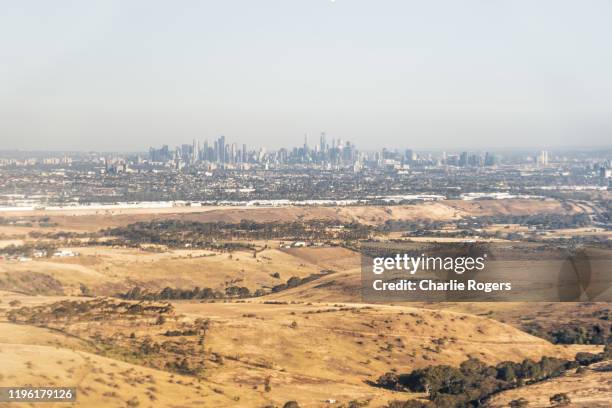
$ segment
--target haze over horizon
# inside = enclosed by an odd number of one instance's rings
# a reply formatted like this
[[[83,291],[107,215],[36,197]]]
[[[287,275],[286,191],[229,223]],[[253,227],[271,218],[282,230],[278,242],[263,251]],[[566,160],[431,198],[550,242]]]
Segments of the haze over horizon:
[[[607,43],[612,36],[612,3],[598,0],[584,2],[560,1],[429,1],[316,0],[287,2],[280,0],[200,2],[120,1],[93,2],[28,0],[5,4],[0,19],[0,138],[2,149],[57,150],[145,151],[148,146],[173,145],[225,135],[229,141],[274,149],[302,144],[304,132],[315,145],[322,130],[331,138],[350,140],[364,150],[390,147],[424,149],[482,148],[549,148],[561,146],[610,146],[612,127],[612,50]]]

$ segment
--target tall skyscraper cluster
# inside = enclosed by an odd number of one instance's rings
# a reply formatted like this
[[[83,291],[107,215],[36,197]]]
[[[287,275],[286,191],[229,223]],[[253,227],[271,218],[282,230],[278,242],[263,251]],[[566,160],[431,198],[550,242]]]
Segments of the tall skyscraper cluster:
[[[327,168],[348,167],[352,166],[356,169],[366,166],[399,166],[403,169],[410,168],[421,168],[434,166],[477,167],[493,167],[502,164],[502,158],[493,152],[473,152],[465,151],[454,154],[417,153],[412,149],[401,150],[384,148],[376,152],[360,152],[352,142],[334,138],[329,142],[325,132],[321,132],[318,138],[314,140],[306,134],[301,145],[291,148],[283,148],[273,151],[267,151],[264,147],[248,151],[246,144],[228,143],[224,135],[219,137],[210,144],[207,139],[201,144],[195,139],[192,144],[184,144],[171,151],[166,144],[158,149],[150,147],[149,158],[152,162],[178,162],[179,166],[205,163],[226,166],[241,164],[282,165],[315,165]],[[540,167],[548,166],[549,156],[548,151],[541,151],[535,158]],[[529,160],[533,163],[533,155]]]
[[[149,151],[149,159],[153,162],[166,162],[173,161],[189,165],[201,162],[214,163],[222,165],[230,165],[244,163],[276,163],[280,164],[291,163],[306,163],[340,165],[350,165],[359,160],[359,154],[354,144],[348,141],[344,142],[340,139],[332,139],[331,145],[327,143],[326,133],[322,132],[318,142],[312,148],[309,144],[308,135],[304,135],[304,142],[302,146],[291,149],[282,148],[277,151],[267,152],[264,147],[258,150],[248,151],[245,143],[240,147],[235,143],[227,143],[225,136],[220,136],[210,144],[206,139],[201,146],[199,141],[194,140],[192,144],[185,144],[177,146],[173,152],[165,145],[158,149],[151,147]]]
[[[194,164],[200,162],[206,162],[224,164],[228,164],[245,163],[249,161],[249,154],[245,143],[240,147],[235,143],[230,144],[226,142],[225,136],[221,136],[209,144],[208,139],[201,145],[199,140],[193,140],[192,144],[184,144],[177,146],[173,152],[165,145],[158,149],[151,147],[149,150],[149,159],[153,162],[159,162],[178,161],[187,164]]]

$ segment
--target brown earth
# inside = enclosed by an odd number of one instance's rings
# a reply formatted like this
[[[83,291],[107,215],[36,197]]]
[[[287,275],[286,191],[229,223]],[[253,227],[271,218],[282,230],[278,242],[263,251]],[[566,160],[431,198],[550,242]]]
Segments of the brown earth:
[[[211,287],[220,290],[232,285],[269,289],[295,276],[302,278],[330,269],[333,273],[297,287],[254,299],[210,302],[174,301],[177,325],[207,318],[212,323],[206,337],[206,350],[224,357],[222,363],[209,364],[202,379],[145,367],[134,362],[96,354],[87,343],[95,330],[109,336],[126,329],[103,322],[82,322],[71,327],[71,332],[11,323],[0,317],[0,386],[29,385],[78,386],[79,398],[76,407],[167,407],[226,406],[245,407],[282,406],[286,400],[298,400],[301,407],[346,407],[351,400],[370,401],[370,407],[380,407],[390,401],[424,396],[386,390],[370,385],[382,374],[394,369],[402,373],[435,364],[457,364],[472,356],[490,364],[549,356],[573,358],[577,351],[599,352],[601,346],[555,345],[520,330],[526,319],[544,324],[569,317],[583,318],[602,309],[602,304],[468,303],[430,303],[364,304],[360,292],[360,254],[341,247],[280,248],[278,241],[254,242],[260,250],[255,258],[252,251],[221,252],[204,250],[175,249],[156,252],[140,249],[96,246],[71,249],[81,254],[72,258],[42,258],[26,262],[0,261],[0,288],[11,292],[0,292],[0,313],[23,306],[47,304],[63,299],[81,300],[81,284],[100,295],[110,295],[139,286],[156,291],[168,286],[175,288]],[[486,201],[449,201],[390,207],[184,208],[91,213],[46,213],[57,226],[31,229],[38,231],[63,230],[88,231],[158,218],[212,221],[324,219],[379,224],[389,220],[453,219],[477,215],[577,212],[581,209],[552,200],[490,200]],[[602,401],[610,401],[610,373],[588,369],[585,374],[574,374],[500,394],[492,400],[498,407],[524,395],[536,406],[549,406],[548,397],[557,392],[567,392],[577,406],[604,406]],[[153,324],[144,324],[134,329],[138,338],[155,333]],[[10,232],[28,231],[27,227],[0,227],[0,234]],[[527,272],[538,264],[528,258],[518,270]]]
[[[198,401],[207,406],[260,407],[269,404],[280,406],[289,399],[298,400],[303,407],[329,406],[325,400],[337,400],[330,406],[338,407],[353,400],[371,400],[370,407],[380,407],[390,400],[417,397],[409,393],[388,391],[368,384],[392,368],[402,372],[434,364],[457,364],[472,356],[492,365],[504,360],[520,361],[526,358],[538,359],[544,355],[571,358],[579,351],[597,351],[601,347],[583,346],[557,346],[490,319],[456,312],[436,311],[404,306],[348,304],[266,302],[258,301],[209,303],[175,302],[177,324],[201,318],[211,319],[205,345],[208,353],[223,356],[223,363],[208,364],[203,380],[143,367],[91,354],[85,342],[93,332],[101,331],[104,336],[133,328],[94,322],[74,325],[70,336],[43,328],[0,322],[0,359],[3,363],[1,384],[35,384],[79,387],[80,397],[76,406],[118,406],[135,397],[142,406],[167,407],[178,406],[198,406]],[[22,302],[18,307],[48,303],[61,298],[30,297],[11,294],[5,298]],[[136,339],[153,334],[154,327],[142,325],[136,329]],[[270,389],[266,392],[264,384],[269,383]],[[188,396],[179,395],[189,389]]]
[[[244,219],[259,222],[306,220],[321,219],[342,222],[358,222],[371,225],[379,225],[388,220],[406,220],[410,221],[423,220],[452,220],[468,216],[505,215],[523,215],[541,213],[583,213],[583,209],[573,204],[563,204],[557,200],[510,199],[508,200],[492,200],[474,201],[452,200],[419,203],[414,205],[386,206],[317,207],[301,206],[290,206],[269,208],[255,207],[183,207],[156,209],[90,210],[65,210],[59,211],[43,210],[24,212],[12,212],[0,213],[0,216],[34,218],[49,217],[49,223],[58,225],[44,229],[44,231],[96,231],[103,228],[115,227],[153,219],[178,219],[205,222],[238,222]],[[12,235],[21,233],[25,234],[36,228],[0,226],[0,234]]]

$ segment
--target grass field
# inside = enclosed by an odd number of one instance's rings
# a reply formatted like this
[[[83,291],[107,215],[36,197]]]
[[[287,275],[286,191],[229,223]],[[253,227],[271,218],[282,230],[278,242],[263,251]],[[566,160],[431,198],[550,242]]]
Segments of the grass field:
[[[593,324],[609,305],[598,303],[420,303],[366,304],[361,297],[360,254],[339,242],[330,245],[285,248],[279,240],[247,241],[254,248],[229,251],[143,245],[139,247],[92,245],[59,247],[79,256],[34,258],[26,261],[0,260],[0,386],[33,385],[78,387],[77,407],[282,407],[287,400],[298,400],[301,407],[383,407],[391,401],[427,397],[374,386],[379,376],[390,371],[401,373],[440,364],[455,366],[472,357],[489,364],[551,356],[572,359],[577,352],[600,352],[602,345],[555,345],[525,332],[526,323],[537,322],[545,329],[577,320]],[[572,212],[582,210],[553,200],[500,200],[475,202],[450,201],[391,207],[175,208],[158,211],[127,210],[116,212],[50,212],[26,216],[50,216],[51,227],[0,226],[0,247],[38,242],[32,231],[92,231],[136,222],[162,218],[203,221],[327,219],[340,223],[354,221],[375,225],[391,220],[443,220],[482,215]],[[52,314],[45,322],[10,320],[11,313],[20,310],[45,310],[66,300],[88,302],[128,291],[137,286],[154,293],[167,287],[179,289],[211,288],[220,292],[231,286],[245,286],[252,292],[261,289],[267,294],[257,298],[202,300],[169,300],[174,309],[160,322],[139,314],[85,318]],[[502,393],[493,397],[492,406],[507,406],[511,400],[527,397],[532,406],[551,406],[548,400],[553,393],[567,392],[577,406],[603,407],[610,399],[611,373],[594,366],[579,374],[571,372],[561,377]],[[192,362],[203,368],[197,375],[177,373],[174,356],[186,352]],[[527,255],[509,269],[528,274],[540,267],[539,260]],[[272,293],[270,289],[295,277],[301,279],[324,272],[328,274],[296,286]],[[200,343],[184,330],[206,320],[207,328]],[[137,347],[146,340],[165,345],[161,351],[143,355]],[[150,304],[146,302],[127,301],[124,307]],[[43,404],[35,406],[67,406]],[[392,235],[380,239],[398,238]]]

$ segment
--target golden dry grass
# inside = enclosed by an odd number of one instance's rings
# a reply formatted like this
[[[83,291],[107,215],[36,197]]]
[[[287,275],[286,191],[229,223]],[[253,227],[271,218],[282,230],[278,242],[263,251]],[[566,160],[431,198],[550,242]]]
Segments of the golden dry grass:
[[[235,400],[240,390],[208,382],[198,382],[192,378],[134,365],[67,348],[26,344],[8,344],[0,342],[0,361],[2,361],[2,371],[0,375],[0,386],[21,386],[28,385],[42,387],[77,387],[77,402],[73,404],[59,403],[39,403],[34,406],[49,407],[62,407],[66,406],[85,407],[176,407],[231,406],[254,406],[248,401]],[[29,403],[17,403],[1,404],[0,406],[21,407],[31,407]],[[133,401],[130,406],[127,401]]]
[[[174,302],[179,320],[184,322],[206,317],[212,321],[204,343],[207,350],[223,357],[222,364],[210,364],[201,383],[190,377],[171,374],[89,354],[80,340],[41,328],[3,323],[0,327],[6,334],[0,336],[0,360],[4,363],[2,384],[29,383],[37,385],[77,386],[81,392],[77,406],[119,406],[135,396],[143,406],[197,406],[197,401],[206,406],[260,407],[268,404],[279,405],[290,399],[298,400],[303,407],[322,407],[329,398],[345,404],[352,400],[371,400],[371,407],[380,407],[390,400],[412,398],[417,395],[389,391],[367,384],[391,369],[406,372],[433,364],[458,364],[469,357],[476,357],[490,364],[505,360],[539,359],[544,354],[570,358],[578,351],[600,349],[592,346],[557,346],[487,318],[452,312],[427,310],[403,306],[348,304],[267,303],[260,301],[220,303]],[[51,302],[57,298],[35,298],[12,294],[10,299],[21,299],[25,305]],[[154,403],[150,399],[147,387],[156,388]],[[137,337],[151,330],[143,326]],[[88,330],[86,324],[81,328],[84,339]],[[119,396],[107,397],[114,391]],[[266,381],[272,389],[265,390]],[[108,326],[109,334],[115,329]]]
[[[61,282],[64,287],[64,294],[80,295],[80,284],[84,284],[97,294],[110,295],[139,286],[152,290],[160,290],[167,286],[175,288],[192,289],[197,286],[222,290],[228,286],[246,286],[252,291],[261,288],[268,288],[285,282],[293,276],[303,278],[326,269],[340,270],[359,261],[354,252],[341,248],[313,248],[280,250],[277,242],[269,242],[270,248],[257,253],[256,259],[251,251],[236,251],[231,254],[227,253],[199,250],[169,250],[161,253],[149,252],[138,249],[101,247],[67,248],[80,253],[80,256],[71,258],[43,258],[25,262],[0,262],[0,278],[15,277],[28,271],[47,274]],[[278,272],[281,279],[271,276]]]
[[[338,247],[279,249],[279,242],[254,242],[260,248],[269,245],[255,257],[249,250],[230,253],[186,249],[152,252],[139,249],[104,247],[71,248],[81,253],[79,257],[39,259],[28,262],[0,262],[0,280],[33,272],[47,274],[61,283],[65,295],[79,295],[82,283],[98,294],[111,295],[138,286],[150,289],[209,287],[222,291],[227,286],[246,286],[252,291],[284,283],[292,276],[304,277],[330,269],[334,273],[295,288],[251,300],[204,303],[196,301],[173,301],[179,321],[189,322],[199,318],[210,319],[211,325],[206,337],[206,349],[223,357],[222,363],[208,365],[203,381],[92,354],[86,323],[76,329],[77,336],[42,328],[9,323],[0,317],[0,385],[36,385],[77,386],[79,391],[78,407],[124,407],[135,396],[139,407],[227,406],[246,407],[281,406],[287,400],[299,400],[301,407],[346,406],[350,400],[371,400],[370,407],[381,407],[390,400],[414,398],[418,395],[388,391],[368,384],[392,368],[402,373],[434,364],[458,364],[471,356],[492,364],[505,360],[538,359],[543,356],[573,358],[577,351],[599,351],[598,346],[556,346],[519,330],[522,316],[535,312],[543,322],[575,312],[575,304],[481,303],[368,305],[361,302],[360,254]],[[567,209],[555,200],[500,200],[475,202],[451,201],[391,207],[179,208],[159,210],[127,210],[116,212],[47,213],[58,226],[44,229],[86,231],[160,218],[173,218],[202,221],[290,221],[298,219],[322,219],[379,224],[389,220],[454,219],[471,215],[577,212],[580,208]],[[502,394],[494,399],[502,405],[519,395],[529,395],[535,404],[545,403],[554,390],[566,388],[575,394],[575,401],[594,404],[610,395],[598,388],[597,381],[609,387],[610,375],[590,370],[583,378],[572,375]],[[29,296],[1,291],[0,310],[51,303],[70,296]],[[0,227],[0,233],[27,234],[25,227]],[[139,338],[154,329],[145,324],[137,329]],[[8,306],[14,299],[22,305]],[[337,400],[336,404],[326,404],[327,399]],[[271,276],[278,271],[280,279]],[[108,327],[108,335],[116,328]]]

